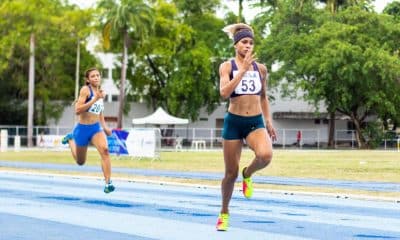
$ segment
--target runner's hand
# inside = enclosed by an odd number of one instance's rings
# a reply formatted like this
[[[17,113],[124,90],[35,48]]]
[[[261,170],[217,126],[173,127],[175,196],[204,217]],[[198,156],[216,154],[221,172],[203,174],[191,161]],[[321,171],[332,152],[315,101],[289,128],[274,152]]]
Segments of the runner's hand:
[[[267,124],[267,128],[266,126],[269,136],[270,134],[270,136],[272,140],[272,141],[276,141],[277,140],[277,136],[276,131],[272,125],[272,124],[268,122]]]
[[[243,59],[243,63],[242,67],[244,72],[248,71],[250,68],[250,67],[255,60],[256,62],[256,57],[255,53],[252,52],[252,49],[250,49],[246,54],[244,60]]]

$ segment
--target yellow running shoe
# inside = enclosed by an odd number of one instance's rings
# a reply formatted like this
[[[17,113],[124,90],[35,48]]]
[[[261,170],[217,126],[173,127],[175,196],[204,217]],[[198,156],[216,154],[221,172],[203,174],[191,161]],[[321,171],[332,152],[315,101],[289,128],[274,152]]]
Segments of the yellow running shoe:
[[[251,177],[244,178],[244,172],[246,168],[247,167],[243,168],[242,173],[243,180],[242,183],[242,189],[243,193],[246,198],[251,198],[253,193],[253,185]]]
[[[219,231],[227,231],[228,227],[229,219],[229,214],[227,213],[220,213],[217,221],[216,229]]]

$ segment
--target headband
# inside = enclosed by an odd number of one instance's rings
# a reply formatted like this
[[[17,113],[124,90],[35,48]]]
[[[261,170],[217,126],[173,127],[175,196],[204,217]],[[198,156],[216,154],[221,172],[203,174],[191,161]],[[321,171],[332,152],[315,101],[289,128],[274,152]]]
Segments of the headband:
[[[248,30],[243,30],[245,31],[240,31],[235,34],[233,40],[234,40],[234,44],[235,44],[242,39],[246,37],[248,37],[252,39],[254,39],[253,33],[252,32]]]

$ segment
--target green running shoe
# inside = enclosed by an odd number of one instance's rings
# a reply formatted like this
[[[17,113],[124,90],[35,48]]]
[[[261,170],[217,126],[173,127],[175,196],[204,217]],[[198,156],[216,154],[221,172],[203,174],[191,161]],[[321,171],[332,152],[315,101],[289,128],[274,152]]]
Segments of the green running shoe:
[[[242,173],[243,179],[242,183],[242,187],[243,195],[247,198],[251,198],[253,193],[253,185],[251,177],[244,178],[244,172],[246,168],[243,168]]]
[[[61,142],[63,144],[68,144],[69,140],[72,140],[73,138],[73,134],[71,133],[69,133],[65,136],[64,136]]]
[[[110,182],[106,184],[104,188],[104,192],[106,193],[110,193],[114,191],[115,189],[115,188],[111,181],[108,181]]]
[[[227,231],[228,227],[229,219],[229,214],[227,213],[220,213],[217,221],[216,229],[219,231]]]

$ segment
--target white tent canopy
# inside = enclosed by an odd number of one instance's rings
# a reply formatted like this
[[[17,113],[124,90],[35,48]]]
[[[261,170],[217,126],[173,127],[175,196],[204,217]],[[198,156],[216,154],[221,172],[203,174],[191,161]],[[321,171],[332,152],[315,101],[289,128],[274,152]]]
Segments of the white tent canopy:
[[[188,119],[178,118],[170,115],[166,112],[160,107],[154,112],[154,113],[146,117],[140,118],[135,118],[132,120],[132,124],[150,124],[165,125],[184,124],[188,124],[189,120]]]

